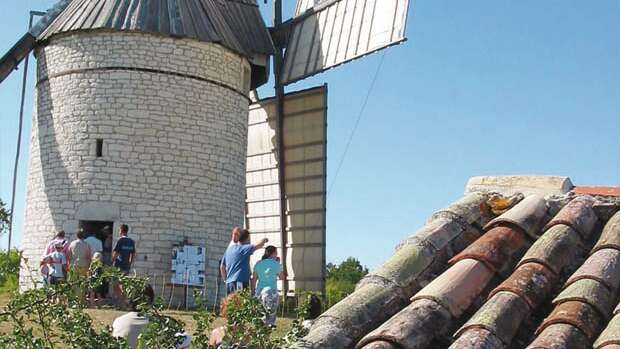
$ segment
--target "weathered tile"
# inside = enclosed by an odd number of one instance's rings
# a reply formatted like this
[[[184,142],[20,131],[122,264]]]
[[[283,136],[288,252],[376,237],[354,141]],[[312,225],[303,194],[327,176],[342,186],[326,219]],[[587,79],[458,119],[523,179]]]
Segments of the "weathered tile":
[[[582,279],[592,279],[597,280],[603,283],[611,290],[616,291],[620,286],[620,250],[610,249],[602,249],[593,253],[577,271],[571,276],[567,282],[569,284]]]
[[[512,292],[522,297],[532,309],[536,309],[550,295],[558,280],[558,278],[552,271],[542,264],[534,263],[527,263],[517,268],[512,275],[491,292],[489,298],[502,291],[507,291]]]
[[[397,286],[387,287],[375,284],[368,284],[360,288],[340,302],[335,305],[317,319],[311,328],[307,337],[305,338],[307,342],[312,343],[312,348],[344,348],[352,346],[370,329],[378,327],[391,314],[395,314],[409,303],[403,298]]]
[[[409,288],[415,282],[419,275],[427,269],[432,263],[437,252],[435,249],[422,243],[417,243],[404,246],[400,249],[382,265],[368,275],[362,282],[360,286],[364,285],[367,281],[375,277],[380,277],[389,281],[403,288]]]
[[[546,202],[544,198],[538,195],[530,195],[523,200],[508,211],[500,216],[492,220],[485,228],[485,231],[500,225],[513,225],[518,227],[533,239],[536,239],[540,236],[541,228],[545,225],[545,221],[547,210]]]
[[[607,320],[610,316],[613,308],[612,304],[615,297],[604,284],[598,281],[590,279],[581,279],[569,285],[553,300],[553,304],[557,306],[559,304],[570,301],[577,301],[587,303],[593,307]]]
[[[616,315],[609,323],[597,339],[594,344],[594,348],[599,349],[608,349],[608,346],[613,345],[620,345],[620,315]]]
[[[580,301],[569,301],[557,305],[552,312],[543,322],[536,333],[538,335],[546,328],[553,324],[563,323],[564,324],[569,324],[579,329],[587,336],[589,340],[594,340],[603,328],[605,324],[605,320],[597,310],[588,304]]]
[[[482,227],[488,223],[494,217],[485,206],[489,196],[485,193],[477,192],[465,195],[464,197],[445,208],[438,211],[431,216],[431,221],[439,217],[448,216],[452,216],[459,217],[468,224],[474,224],[480,227]]]
[[[546,266],[558,275],[562,274],[563,269],[570,268],[572,264],[586,254],[586,248],[581,244],[581,239],[576,231],[572,228],[566,225],[554,225],[545,232],[532,246],[525,254],[519,263],[521,265],[530,262],[536,262]]]
[[[484,328],[492,333],[504,343],[509,344],[517,332],[521,323],[530,313],[530,309],[527,303],[519,296],[511,292],[498,292],[484,304],[469,321],[456,332],[455,337],[459,337],[464,335],[468,331],[479,328]]]
[[[488,268],[484,263],[471,259],[465,259],[458,262],[443,273],[415,295],[412,299],[412,301],[420,299],[431,299],[447,308],[455,318],[460,317],[463,313],[481,293],[493,276],[493,271]]]
[[[414,301],[408,306],[378,328],[367,335],[357,344],[357,348],[372,348],[367,345],[377,341],[386,341],[392,343],[397,343],[399,347],[408,348],[424,348],[428,346],[437,335],[443,331],[451,318],[450,313],[442,306],[433,300],[425,299],[420,299]]]
[[[598,219],[592,207],[596,200],[590,196],[584,195],[576,198],[571,201],[561,209],[559,213],[547,224],[544,230],[547,230],[553,226],[561,224],[569,226],[579,233],[582,238],[586,240],[591,236],[594,227]]]
[[[499,338],[489,331],[483,328],[471,328],[466,331],[457,339],[454,342],[448,349],[502,349],[506,347]]]
[[[544,331],[536,337],[536,339],[525,349],[585,349],[590,348],[591,343],[581,331],[575,327],[567,324],[554,324],[544,329]]]
[[[600,238],[594,247],[593,252],[597,251],[604,248],[612,248],[620,250],[620,211],[613,216],[609,219],[604,228]]]
[[[366,349],[401,349],[401,347],[386,341],[379,340],[379,341],[372,342],[362,348]]]
[[[495,272],[499,272],[505,269],[511,269],[515,263],[517,258],[521,256],[530,245],[529,241],[525,234],[518,229],[507,227],[500,226],[493,228],[456,256],[449,263],[453,265],[457,262],[466,259],[474,259],[484,263]]]

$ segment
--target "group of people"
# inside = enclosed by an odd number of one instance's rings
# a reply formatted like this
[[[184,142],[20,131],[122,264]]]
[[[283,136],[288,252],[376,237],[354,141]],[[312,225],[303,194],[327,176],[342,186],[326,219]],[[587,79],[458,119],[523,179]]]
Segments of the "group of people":
[[[105,227],[102,232],[104,239],[102,240],[80,229],[76,234],[76,239],[69,241],[64,231],[57,232],[54,237],[47,245],[40,263],[40,270],[44,287],[64,282],[70,277],[76,280],[87,277],[90,272],[100,272],[100,269],[89,270],[93,262],[114,266],[126,275],[130,273],[136,254],[135,242],[128,236],[129,226],[122,224],[119,231],[120,237],[112,250],[112,231],[110,227]],[[97,302],[107,296],[109,285],[105,284],[98,289],[89,291],[91,302]],[[117,283],[114,287],[117,306],[122,300],[122,289]]]
[[[250,239],[250,231],[237,227],[233,229],[231,241],[220,263],[220,270],[221,276],[226,285],[227,294],[230,295],[241,290],[249,288],[254,296],[261,301],[266,308],[270,310],[270,314],[265,322],[272,327],[275,323],[278,302],[278,295],[277,280],[285,277],[282,266],[275,246],[264,246],[268,243],[268,239],[264,238],[256,245],[251,244]],[[251,270],[250,261],[251,256],[258,250],[265,248],[264,253],[260,261],[256,263],[253,269]]]

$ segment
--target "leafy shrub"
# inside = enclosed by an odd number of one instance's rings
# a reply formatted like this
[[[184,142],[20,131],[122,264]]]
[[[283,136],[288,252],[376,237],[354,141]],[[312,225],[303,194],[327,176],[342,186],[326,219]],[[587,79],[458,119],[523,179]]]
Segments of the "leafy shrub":
[[[0,251],[0,294],[10,292],[16,290],[18,285],[19,271],[21,255],[17,250],[11,250],[9,251]]]
[[[330,307],[338,302],[353,292],[357,283],[366,275],[368,274],[368,269],[362,265],[355,257],[350,257],[337,266],[331,263],[327,264],[326,282],[326,294],[328,307]]]
[[[0,310],[0,325],[8,324],[12,331],[0,334],[0,349],[21,349],[88,348],[129,349],[125,339],[112,337],[110,328],[97,329],[89,315],[85,311],[85,302],[77,290],[97,288],[106,280],[120,283],[129,302],[138,304],[138,311],[149,319],[149,323],[141,334],[139,340],[139,348],[160,349],[174,348],[177,340],[175,334],[183,331],[184,323],[163,313],[163,302],[158,298],[154,304],[148,304],[142,295],[148,279],[124,275],[114,268],[104,267],[100,264],[94,264],[92,268],[103,267],[103,272],[94,277],[76,279],[70,274],[67,282],[45,288],[31,289],[20,294],[15,293],[5,308]],[[259,349],[278,349],[287,348],[305,334],[302,323],[305,310],[299,310],[300,317],[294,321],[292,329],[283,337],[272,336],[272,330],[262,320],[267,311],[261,304],[246,291],[239,294],[238,300],[228,311],[226,340],[231,343],[245,343]],[[197,324],[196,331],[192,334],[193,340],[192,348],[213,349],[209,344],[210,330],[216,315],[202,307],[192,315]]]

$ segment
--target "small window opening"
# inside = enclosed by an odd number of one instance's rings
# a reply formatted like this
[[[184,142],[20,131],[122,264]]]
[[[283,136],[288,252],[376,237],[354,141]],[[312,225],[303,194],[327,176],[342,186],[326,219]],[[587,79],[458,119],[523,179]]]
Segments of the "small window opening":
[[[102,157],[103,155],[103,139],[97,139],[96,142],[96,157]]]

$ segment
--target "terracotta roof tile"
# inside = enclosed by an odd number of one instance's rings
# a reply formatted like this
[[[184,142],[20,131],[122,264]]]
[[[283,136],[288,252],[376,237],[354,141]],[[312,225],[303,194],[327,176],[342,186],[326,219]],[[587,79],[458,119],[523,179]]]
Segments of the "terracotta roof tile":
[[[443,330],[444,326],[451,318],[451,314],[442,306],[433,300],[427,299],[419,299],[413,302],[396,316],[392,318],[376,330],[365,337],[358,343],[357,347],[367,349],[372,347],[372,343],[379,341],[387,341],[393,343],[397,343],[400,347],[409,348],[419,348],[428,346],[430,344],[437,333]]]
[[[620,197],[558,193],[543,198],[530,196],[518,202],[525,192],[514,189],[512,198],[498,197],[494,192],[469,194],[449,207],[435,213],[424,227],[401,243],[395,255],[361,282],[353,294],[330,309],[314,323],[309,334],[294,348],[301,349],[352,349],[356,343],[359,349],[516,349],[524,347],[542,349],[620,349],[617,337],[620,332],[620,304],[615,309],[615,318],[611,314],[620,297]],[[504,212],[501,216],[493,219],[492,212]],[[545,226],[550,214],[558,212]],[[595,348],[591,342],[598,337]],[[504,210],[516,202],[514,207]]]
[[[461,335],[448,349],[501,349],[505,348],[504,343],[496,336],[492,332],[482,328],[471,328]]]
[[[559,304],[553,311],[543,322],[543,323],[536,333],[537,336],[546,328],[553,324],[563,323],[564,324],[569,324],[579,329],[587,336],[589,340],[594,340],[603,328],[606,321],[596,309],[588,304],[580,301],[570,301]]]
[[[597,251],[588,258],[584,264],[571,276],[567,282],[569,284],[582,279],[591,279],[596,280],[606,285],[611,290],[617,290],[620,286],[620,250],[610,249],[603,249]]]
[[[546,328],[526,349],[585,349],[590,347],[591,343],[588,339],[585,334],[575,327],[568,324],[554,324]]]
[[[522,298],[515,294],[510,292],[498,292],[486,302],[464,326],[456,332],[455,337],[459,337],[468,331],[479,328],[483,328],[489,331],[499,338],[504,343],[509,344],[517,332],[521,323],[530,313],[530,309],[528,305]]]
[[[324,313],[311,327],[308,335],[298,344],[298,348],[327,349],[352,347],[365,335],[383,323],[407,305],[411,296],[420,289],[422,284],[427,284],[434,276],[447,268],[447,260],[464,248],[469,238],[461,238],[465,234],[480,234],[477,226],[489,221],[492,217],[487,216],[489,211],[480,209],[489,197],[485,194],[475,193],[465,196],[447,208],[439,211],[444,213],[435,215],[419,232],[402,244],[396,254],[361,282],[353,293]],[[430,263],[427,252],[430,248],[433,252],[432,263]],[[460,214],[467,216],[461,218]]]
[[[613,215],[606,224],[604,228],[600,238],[593,249],[593,253],[597,251],[604,248],[612,248],[620,250],[620,211]]]
[[[561,209],[559,213],[545,226],[545,231],[553,226],[561,224],[569,226],[578,232],[583,239],[587,239],[591,236],[594,227],[598,220],[598,218],[593,209],[593,205],[595,201],[591,196],[582,196],[574,199]]]
[[[620,197],[620,187],[601,187],[579,186],[575,186],[572,191],[577,194],[589,195],[604,196]]]
[[[561,275],[566,268],[573,269],[579,265],[574,265],[587,252],[581,241],[578,233],[572,228],[566,225],[554,225],[545,232],[532,246],[525,254],[519,264],[522,265],[532,262],[543,264],[553,271],[557,275]]]
[[[553,300],[553,304],[557,306],[559,304],[570,301],[577,301],[589,304],[594,308],[605,318],[609,318],[612,311],[612,303],[614,302],[615,294],[610,291],[605,285],[597,281],[589,279],[581,279],[570,284]]]
[[[512,269],[517,260],[527,249],[530,245],[529,239],[520,229],[516,229],[511,227],[498,226],[493,228],[448,262],[452,265],[460,261],[467,259],[473,259],[483,263],[494,272],[504,271],[506,268]]]
[[[484,263],[473,259],[465,259],[458,262],[420,291],[412,298],[412,302],[419,299],[431,299],[442,305],[449,310],[453,317],[459,317],[472,303],[480,294],[494,275],[492,270],[487,267]]]
[[[609,349],[609,346],[616,345],[620,346],[620,315],[616,315],[610,322],[595,342],[594,344],[594,348],[599,349]]]
[[[542,228],[545,224],[545,218],[547,211],[546,203],[544,198],[538,195],[532,195],[527,197],[508,211],[500,216],[492,220],[484,229],[488,230],[499,225],[512,225],[521,229],[532,238],[535,239],[539,236]]]
[[[534,263],[527,263],[518,267],[512,275],[490,293],[490,298],[499,292],[506,291],[511,292],[521,297],[524,301],[528,303],[531,308],[534,309],[549,297],[553,289],[556,285],[558,278],[552,271],[542,264]]]

